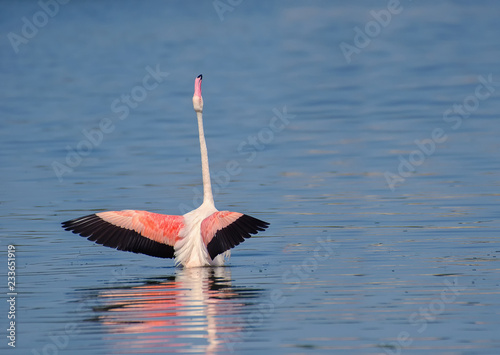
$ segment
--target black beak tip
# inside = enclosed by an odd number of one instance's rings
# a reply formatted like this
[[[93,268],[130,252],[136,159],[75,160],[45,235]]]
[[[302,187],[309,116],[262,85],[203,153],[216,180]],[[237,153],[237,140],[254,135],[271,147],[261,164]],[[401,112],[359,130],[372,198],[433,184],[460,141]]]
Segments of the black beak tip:
[[[202,79],[202,74],[201,74],[196,78]]]

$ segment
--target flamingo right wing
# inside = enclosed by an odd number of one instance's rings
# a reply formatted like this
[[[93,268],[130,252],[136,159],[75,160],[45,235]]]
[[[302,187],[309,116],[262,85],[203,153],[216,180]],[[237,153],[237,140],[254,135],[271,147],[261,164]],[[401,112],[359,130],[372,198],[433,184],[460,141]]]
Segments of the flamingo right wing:
[[[152,256],[164,258],[174,258],[174,246],[179,237],[179,232],[184,226],[184,218],[181,216],[164,215],[145,211],[125,210],[121,211],[114,211],[102,212],[85,216],[61,223],[65,230],[71,231],[99,244],[120,250],[146,254]]]
[[[269,223],[241,213],[225,211],[218,211],[203,220],[201,226],[201,234],[210,256],[212,260],[218,255],[230,249],[244,241],[247,238],[251,237],[251,234],[256,234],[260,231],[264,231],[269,225]]]

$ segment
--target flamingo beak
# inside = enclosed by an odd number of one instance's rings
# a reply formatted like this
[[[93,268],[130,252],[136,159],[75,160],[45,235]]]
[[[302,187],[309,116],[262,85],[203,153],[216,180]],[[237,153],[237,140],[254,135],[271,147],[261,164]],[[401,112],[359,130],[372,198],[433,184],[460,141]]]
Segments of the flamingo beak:
[[[202,96],[201,91],[202,75],[200,74],[195,80],[195,89],[194,96],[196,97],[200,97]]]
[[[203,110],[203,102],[201,90],[202,77],[201,73],[195,80],[194,90],[193,101],[193,106],[195,111],[201,113]]]

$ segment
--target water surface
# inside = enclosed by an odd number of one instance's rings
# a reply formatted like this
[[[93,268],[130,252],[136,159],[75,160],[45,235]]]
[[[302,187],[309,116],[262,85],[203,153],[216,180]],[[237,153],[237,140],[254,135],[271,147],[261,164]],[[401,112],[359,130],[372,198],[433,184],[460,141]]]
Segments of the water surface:
[[[499,44],[498,3],[490,1],[478,5],[461,2],[403,2],[386,26],[346,61],[340,44],[355,45],[356,27],[363,32],[374,18],[370,11],[388,11],[386,2],[267,2],[263,4],[244,2],[219,15],[210,1],[194,4],[161,1],[106,3],[90,1],[62,4],[52,18],[15,51],[7,34],[22,34],[23,16],[32,21],[41,7],[35,2],[6,2],[0,15],[1,45],[0,157],[2,167],[0,204],[2,261],[10,244],[15,245],[17,270],[16,349],[12,352],[40,354],[243,353],[448,354],[492,354],[499,350],[499,191]],[[204,74],[205,127],[217,208],[244,212],[271,223],[270,229],[235,248],[227,267],[191,270],[175,269],[174,262],[97,246],[60,228],[60,222],[96,211],[134,209],[177,215],[197,206],[202,192],[196,120],[191,103],[194,77]],[[0,320],[8,327],[6,302],[2,302]],[[102,123],[109,125],[101,137],[96,131]],[[4,335],[1,348],[10,349]]]

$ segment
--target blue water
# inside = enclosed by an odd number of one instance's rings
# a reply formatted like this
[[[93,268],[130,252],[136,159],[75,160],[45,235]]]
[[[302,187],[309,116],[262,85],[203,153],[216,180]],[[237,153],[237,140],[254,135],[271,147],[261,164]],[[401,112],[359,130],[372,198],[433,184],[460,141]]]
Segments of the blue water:
[[[499,352],[498,329],[500,325],[499,230],[500,71],[499,4],[491,0],[477,4],[462,1],[384,2],[297,1],[186,2],[178,1],[119,2],[73,1],[43,10],[36,1],[3,2],[0,17],[0,153],[1,173],[0,216],[2,291],[0,329],[8,329],[7,247],[16,247],[16,347],[13,351],[3,330],[0,349],[22,354],[265,353],[300,354],[491,354]],[[238,246],[225,268],[188,270],[173,267],[173,261],[107,249],[61,229],[60,222],[97,211],[135,209],[177,215],[197,206],[201,193],[201,174],[196,120],[191,103],[194,77],[204,74],[203,91],[205,128],[217,208],[246,213],[272,223],[268,230]]]

